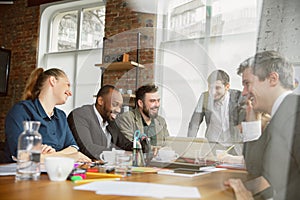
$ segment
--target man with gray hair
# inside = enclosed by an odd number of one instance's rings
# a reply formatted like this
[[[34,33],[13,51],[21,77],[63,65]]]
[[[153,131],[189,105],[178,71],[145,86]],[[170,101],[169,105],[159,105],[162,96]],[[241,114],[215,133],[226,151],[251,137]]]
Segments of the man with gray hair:
[[[247,96],[250,108],[257,112],[263,112],[271,115],[271,119],[269,123],[258,140],[250,141],[245,143],[244,154],[245,161],[248,172],[255,177],[263,176],[271,184],[271,190],[262,193],[264,198],[283,199],[300,199],[300,193],[299,189],[300,181],[300,106],[298,105],[300,101],[300,96],[291,93],[294,87],[294,68],[290,62],[276,51],[265,51],[257,54],[241,63],[238,69],[238,74],[242,74],[243,90],[243,95]],[[267,193],[271,191],[273,194]]]

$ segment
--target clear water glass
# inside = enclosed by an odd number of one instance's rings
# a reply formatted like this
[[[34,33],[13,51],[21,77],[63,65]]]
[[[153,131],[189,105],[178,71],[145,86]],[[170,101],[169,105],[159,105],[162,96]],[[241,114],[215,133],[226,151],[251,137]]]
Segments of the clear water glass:
[[[40,177],[40,156],[41,152],[42,138],[38,131],[40,124],[40,122],[36,121],[25,121],[23,122],[24,130],[20,135],[18,139],[17,163],[16,177],[15,175],[16,180],[38,180]]]

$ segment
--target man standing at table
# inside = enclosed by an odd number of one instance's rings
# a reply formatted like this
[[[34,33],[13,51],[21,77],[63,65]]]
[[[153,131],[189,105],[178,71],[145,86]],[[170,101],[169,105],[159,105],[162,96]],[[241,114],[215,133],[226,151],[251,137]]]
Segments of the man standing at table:
[[[242,151],[242,144],[239,145],[234,143],[242,142],[242,135],[239,128],[241,123],[244,119],[245,115],[244,109],[240,106],[243,100],[241,93],[242,92],[238,90],[230,89],[230,77],[225,71],[221,70],[215,70],[209,75],[207,79],[208,85],[208,91],[202,93],[199,99],[189,124],[188,137],[196,137],[199,127],[202,122],[204,117],[207,127],[205,135],[209,142],[213,142],[212,148],[216,149],[216,148],[220,149],[221,148],[224,150],[235,144],[235,148],[228,152],[235,155],[241,155]],[[216,144],[221,144],[217,146]]]
[[[68,122],[73,134],[76,141],[82,151],[91,158],[95,159],[99,159],[100,154],[105,150],[110,150],[113,148],[126,150],[131,151],[132,149],[133,143],[126,138],[124,136],[120,131],[114,121],[117,116],[120,112],[123,104],[123,100],[122,96],[118,90],[113,86],[109,85],[105,85],[99,90],[97,95],[95,104],[89,105],[85,105],[79,108],[74,109],[68,116]]]
[[[153,84],[147,84],[137,89],[136,94],[135,104],[136,108],[132,111],[122,113],[116,121],[121,131],[129,140],[133,140],[133,135],[136,130],[140,130],[140,132],[146,134],[149,139],[150,137],[150,142],[152,146],[164,146],[166,138],[169,134],[166,122],[164,118],[158,115],[160,104],[160,97],[157,86]]]
[[[239,65],[238,74],[242,74],[243,84],[243,94],[247,96],[250,101],[254,111],[264,112],[271,115],[271,120],[258,140],[247,142],[245,143],[244,156],[247,169],[250,174],[254,176],[263,176],[270,183],[272,195],[274,199],[300,199],[300,193],[299,187],[300,183],[300,136],[300,96],[291,93],[294,87],[294,69],[292,65],[289,61],[277,52],[273,51],[267,51],[256,54]],[[270,198],[270,196],[264,196],[264,198]],[[259,120],[257,122],[259,127]]]

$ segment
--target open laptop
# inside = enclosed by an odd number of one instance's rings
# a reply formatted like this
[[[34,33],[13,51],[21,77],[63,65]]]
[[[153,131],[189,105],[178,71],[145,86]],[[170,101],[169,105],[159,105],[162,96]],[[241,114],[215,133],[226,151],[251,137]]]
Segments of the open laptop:
[[[176,151],[175,152],[179,154],[180,157],[189,158],[194,159],[196,155],[196,152],[200,150],[206,153],[203,154],[206,154],[208,158],[211,158],[213,155],[214,157],[211,146],[206,138],[201,138],[183,137],[179,137],[171,136],[166,138],[166,146],[171,148]]]
[[[197,154],[199,151],[203,152],[206,156],[207,160],[214,161],[215,159],[214,155],[212,152],[211,147],[209,143],[206,138],[200,138],[182,137],[178,137],[170,136],[166,138],[166,145],[162,148],[169,148],[173,150],[179,155],[179,159],[175,161],[169,162],[160,162],[152,161],[150,165],[153,166],[159,167],[176,168],[180,168],[199,169],[199,166],[202,166],[211,165],[210,162],[200,163],[195,163],[195,159]]]

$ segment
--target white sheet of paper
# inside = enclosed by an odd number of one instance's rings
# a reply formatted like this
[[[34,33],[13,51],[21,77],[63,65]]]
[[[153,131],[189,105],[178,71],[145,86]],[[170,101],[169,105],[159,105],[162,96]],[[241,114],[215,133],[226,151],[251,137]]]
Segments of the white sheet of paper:
[[[201,196],[198,190],[199,189],[195,187],[191,187],[172,185],[160,184],[148,183],[136,182],[114,181],[102,181],[100,182],[94,182],[74,187],[75,190],[81,190],[96,191],[96,194],[107,195],[133,196],[139,196],[159,198],[163,198],[167,197],[174,198],[200,198]]]
[[[251,121],[249,122],[243,122],[241,123],[243,132],[243,142],[253,141],[258,139],[261,135],[261,121]]]
[[[206,172],[213,172],[227,170],[223,168],[209,167],[200,167],[200,170],[202,170]]]
[[[3,176],[16,175],[17,163],[9,163],[11,164],[0,165],[0,176]],[[41,172],[46,172],[44,164],[41,163],[40,166]]]
[[[2,176],[15,175],[16,173],[16,167],[17,167],[16,163],[12,163],[8,164],[2,165],[0,167],[0,176]]]
[[[162,171],[158,171],[157,174],[164,175],[180,176],[185,177],[193,177],[198,176],[209,173],[211,172],[200,172],[192,174],[177,173],[173,171],[175,170],[164,170]]]

